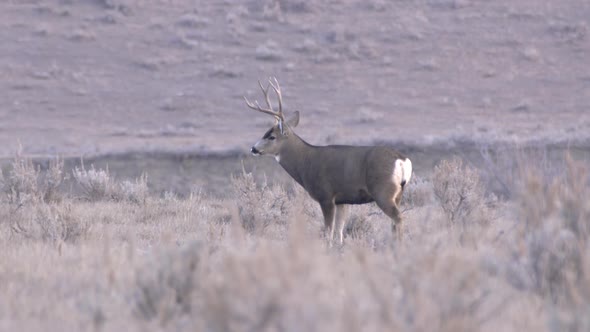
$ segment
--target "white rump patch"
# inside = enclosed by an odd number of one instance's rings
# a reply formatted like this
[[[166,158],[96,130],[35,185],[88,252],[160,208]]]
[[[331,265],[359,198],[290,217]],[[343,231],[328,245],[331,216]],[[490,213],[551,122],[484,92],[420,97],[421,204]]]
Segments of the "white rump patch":
[[[276,161],[279,162],[280,162],[280,158],[281,160],[280,155],[279,156],[278,154],[274,156]]]
[[[405,160],[400,159],[396,159],[394,166],[393,173],[393,180],[396,185],[400,185],[400,187],[402,183],[409,183],[412,173],[412,164],[409,158],[403,159]]]

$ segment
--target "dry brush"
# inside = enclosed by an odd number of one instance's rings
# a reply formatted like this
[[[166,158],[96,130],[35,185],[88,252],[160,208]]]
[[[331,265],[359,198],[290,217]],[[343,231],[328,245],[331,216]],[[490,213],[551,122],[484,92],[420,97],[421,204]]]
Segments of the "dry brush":
[[[0,293],[0,319],[7,329],[37,330],[57,327],[72,330],[95,328],[149,330],[272,331],[279,330],[410,331],[573,330],[587,330],[590,326],[590,225],[588,166],[570,159],[561,173],[549,180],[529,162],[510,200],[497,200],[482,183],[477,169],[457,159],[441,162],[430,177],[418,177],[408,185],[404,205],[407,228],[402,244],[393,240],[387,217],[370,205],[351,210],[344,247],[328,248],[320,235],[320,211],[301,189],[256,183],[247,171],[234,177],[232,197],[217,200],[197,191],[186,198],[148,195],[146,176],[123,184],[105,170],[78,168],[71,176],[81,188],[79,194],[67,193],[59,181],[66,176],[56,161],[48,173],[39,171],[33,162],[18,154],[11,168],[3,171],[0,235]]]

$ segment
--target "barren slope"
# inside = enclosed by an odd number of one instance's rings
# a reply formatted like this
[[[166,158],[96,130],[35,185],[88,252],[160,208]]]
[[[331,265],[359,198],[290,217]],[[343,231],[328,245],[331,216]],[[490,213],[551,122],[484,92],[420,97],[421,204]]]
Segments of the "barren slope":
[[[506,141],[587,142],[590,136],[590,33],[589,29],[590,3],[582,0],[559,1],[482,1],[456,0],[388,1],[203,1],[196,6],[193,1],[56,0],[52,1],[11,1],[0,3],[0,140],[0,155],[10,155],[17,140],[21,140],[26,153],[75,155],[133,151],[231,152],[244,150],[261,134],[270,120],[246,110],[241,95],[260,99],[255,81],[275,74],[283,85],[286,107],[303,111],[300,134],[313,143],[364,143],[380,141],[417,144],[463,140],[482,142]]]

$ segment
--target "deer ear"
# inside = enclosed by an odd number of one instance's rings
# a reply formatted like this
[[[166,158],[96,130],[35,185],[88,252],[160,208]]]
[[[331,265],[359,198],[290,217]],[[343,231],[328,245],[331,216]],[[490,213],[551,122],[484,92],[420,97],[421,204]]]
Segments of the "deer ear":
[[[299,122],[300,115],[299,111],[295,111],[289,118],[286,122],[288,126],[293,128],[297,126]]]

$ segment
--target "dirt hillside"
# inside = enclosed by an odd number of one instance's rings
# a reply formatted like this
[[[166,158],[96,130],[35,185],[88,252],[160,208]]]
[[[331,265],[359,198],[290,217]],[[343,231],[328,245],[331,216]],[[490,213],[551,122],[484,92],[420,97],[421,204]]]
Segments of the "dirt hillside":
[[[151,1],[130,0],[34,1],[5,1],[0,6],[0,141],[0,155],[11,155],[18,140],[26,153],[35,155],[58,154],[68,155],[120,153],[130,151],[177,151],[193,153],[229,153],[245,151],[263,132],[271,119],[247,110],[241,97],[260,98],[256,81],[274,74],[283,86],[286,108],[303,112],[298,134],[315,144],[337,143],[404,142],[416,145],[456,141],[491,142],[503,141],[587,144],[590,138],[590,2],[582,0],[556,1],[525,1],[429,0],[407,1],[304,1],[300,0],[210,1],[155,0]]]

